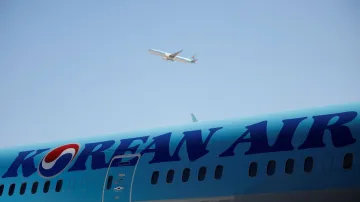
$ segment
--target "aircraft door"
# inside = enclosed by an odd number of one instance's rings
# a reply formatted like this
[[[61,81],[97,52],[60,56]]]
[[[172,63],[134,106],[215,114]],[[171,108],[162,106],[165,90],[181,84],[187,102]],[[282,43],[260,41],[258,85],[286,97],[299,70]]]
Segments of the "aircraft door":
[[[128,155],[121,155],[113,157],[110,162],[105,178],[104,185],[103,184],[102,202],[132,202],[132,188],[133,182],[135,175],[137,166],[140,158],[140,154],[130,154]]]

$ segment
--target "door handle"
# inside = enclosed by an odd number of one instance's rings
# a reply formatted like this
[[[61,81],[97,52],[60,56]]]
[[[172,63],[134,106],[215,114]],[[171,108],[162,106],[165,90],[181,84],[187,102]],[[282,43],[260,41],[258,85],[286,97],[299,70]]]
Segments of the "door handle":
[[[119,187],[115,187],[114,190],[115,191],[117,192],[122,190],[123,189],[125,188],[121,186],[117,186]]]

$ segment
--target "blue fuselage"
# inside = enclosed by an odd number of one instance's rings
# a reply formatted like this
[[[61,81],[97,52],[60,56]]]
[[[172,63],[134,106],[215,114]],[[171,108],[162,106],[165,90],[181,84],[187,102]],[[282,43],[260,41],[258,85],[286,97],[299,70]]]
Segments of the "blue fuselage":
[[[0,202],[28,201],[76,202],[143,201],[247,201],[275,201],[279,202],[292,201],[360,201],[360,149],[359,145],[360,127],[360,103],[335,106],[247,118],[219,121],[194,123],[182,126],[140,131],[123,134],[105,135],[99,137],[36,145],[0,150]]]

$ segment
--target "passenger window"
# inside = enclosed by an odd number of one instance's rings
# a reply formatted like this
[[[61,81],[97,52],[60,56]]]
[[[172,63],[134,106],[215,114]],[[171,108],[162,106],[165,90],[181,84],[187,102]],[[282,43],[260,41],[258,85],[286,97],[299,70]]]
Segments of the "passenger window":
[[[271,176],[275,173],[276,163],[274,160],[272,160],[268,162],[267,169],[267,175]]]
[[[255,177],[257,174],[257,167],[258,167],[256,162],[252,162],[249,167],[249,176],[251,177]]]
[[[185,168],[183,171],[182,176],[182,180],[183,182],[187,182],[189,180],[190,174],[190,169],[189,168]]]
[[[32,186],[31,192],[33,193],[31,194],[35,194],[37,191],[38,186],[38,182],[34,182]]]
[[[47,180],[44,185],[43,190],[44,193],[47,193],[49,191],[50,185],[50,181]]]
[[[20,195],[23,195],[25,193],[26,189],[27,183],[22,183],[20,190]]]
[[[201,167],[199,170],[198,176],[198,180],[201,181],[203,181],[205,179],[206,171],[206,167]]]
[[[346,154],[345,155],[343,161],[343,168],[346,169],[351,169],[353,162],[353,155],[352,153],[348,153]]]
[[[151,182],[151,184],[156,184],[158,180],[159,175],[159,171],[154,171],[152,175]]]
[[[113,176],[109,176],[107,182],[107,187],[105,187],[109,190],[111,188],[112,184]]]
[[[12,196],[14,193],[15,188],[15,184],[11,184],[9,188],[9,193],[8,191],[9,196]]]
[[[174,169],[173,171],[172,169],[168,171],[166,181],[168,183],[172,183],[173,182],[174,174]]]
[[[4,185],[0,185],[0,196],[2,196],[4,188]]]
[[[62,187],[63,181],[64,180],[58,180],[57,182],[55,191],[58,192],[60,192]]]
[[[307,172],[311,172],[313,168],[313,159],[312,157],[308,157],[305,159],[304,166],[304,171]]]
[[[293,173],[294,165],[294,159],[288,159],[286,162],[285,169],[285,173],[287,174],[291,174]]]
[[[215,170],[215,176],[214,174],[215,179],[220,179],[222,176],[223,170],[223,166],[222,165],[218,165]]]

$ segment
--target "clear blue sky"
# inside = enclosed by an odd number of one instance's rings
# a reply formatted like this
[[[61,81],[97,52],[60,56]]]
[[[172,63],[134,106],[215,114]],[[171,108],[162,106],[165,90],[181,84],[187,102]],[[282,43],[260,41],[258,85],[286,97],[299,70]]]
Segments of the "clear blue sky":
[[[194,112],[200,120],[212,120],[253,115],[293,109],[360,101],[360,4],[358,0],[253,1],[230,0],[226,1],[193,0],[171,1],[144,1],[116,0],[103,2],[97,1],[31,1],[0,1],[0,147],[113,133],[124,131],[191,122],[190,112]],[[169,63],[146,52],[150,47],[172,52],[183,49],[182,57],[196,53],[199,59],[198,64]]]

